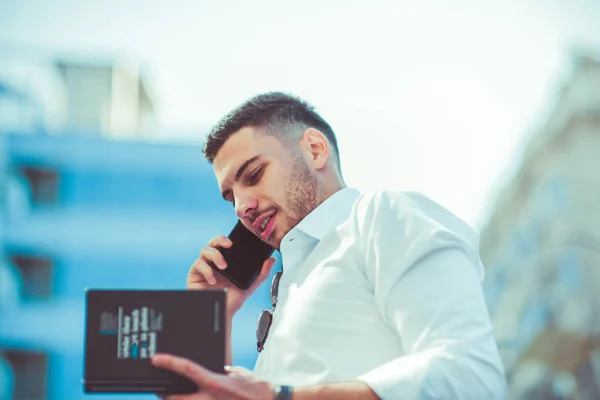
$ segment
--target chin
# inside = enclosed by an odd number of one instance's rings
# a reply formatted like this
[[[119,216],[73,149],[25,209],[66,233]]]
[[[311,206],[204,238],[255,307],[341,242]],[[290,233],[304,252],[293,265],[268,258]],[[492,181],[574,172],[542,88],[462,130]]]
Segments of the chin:
[[[280,246],[282,239],[284,235],[281,235],[275,230],[270,237],[267,242],[270,245],[279,251]]]
[[[275,235],[275,231],[271,236],[267,242],[272,246],[278,248],[281,241],[281,238],[277,235]]]

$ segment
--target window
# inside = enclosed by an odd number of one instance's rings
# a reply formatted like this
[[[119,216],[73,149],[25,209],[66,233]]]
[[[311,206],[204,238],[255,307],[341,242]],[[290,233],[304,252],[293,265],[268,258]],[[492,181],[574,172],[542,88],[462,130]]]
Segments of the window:
[[[578,253],[572,249],[569,249],[560,254],[559,263],[556,273],[556,283],[559,285],[572,296],[577,294],[581,294],[584,279]]]
[[[48,398],[48,356],[44,353],[14,349],[8,349],[4,351],[0,350],[0,357],[3,357],[8,362],[9,366],[8,371],[12,370],[13,384],[12,382],[13,400],[42,400]]]
[[[525,307],[521,310],[520,317],[519,332],[516,334],[519,336],[519,340],[522,346],[526,346],[529,345],[539,332],[543,331],[547,324],[549,317],[549,313],[548,306],[543,299],[536,296],[535,298],[531,298]]]
[[[15,254],[11,254],[10,260],[20,273],[21,281],[21,295],[23,300],[45,300],[52,296],[53,292],[53,262],[50,258],[38,256]]]
[[[43,167],[31,166],[21,166],[20,169],[21,174],[25,177],[29,185],[31,196],[31,202],[33,206],[40,206],[57,205],[59,194],[59,175],[57,171],[53,169]]]

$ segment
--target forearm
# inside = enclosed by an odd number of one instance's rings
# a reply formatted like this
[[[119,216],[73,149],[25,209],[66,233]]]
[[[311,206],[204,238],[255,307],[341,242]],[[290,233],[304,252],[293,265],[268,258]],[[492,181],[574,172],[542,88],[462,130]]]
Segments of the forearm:
[[[294,388],[292,400],[375,400],[379,400],[378,396],[363,382],[352,382],[334,383]]]

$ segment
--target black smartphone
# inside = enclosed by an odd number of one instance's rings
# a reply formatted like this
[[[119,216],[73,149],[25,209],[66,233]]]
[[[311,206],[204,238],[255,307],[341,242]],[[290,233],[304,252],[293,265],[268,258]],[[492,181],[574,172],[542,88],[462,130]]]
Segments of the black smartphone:
[[[227,269],[221,270],[213,266],[217,271],[223,275],[239,288],[245,290],[249,288],[258,276],[261,270],[264,261],[270,257],[274,251],[273,247],[263,241],[250,231],[238,219],[238,221],[228,236],[232,242],[232,246],[228,248],[219,248],[227,264]]]

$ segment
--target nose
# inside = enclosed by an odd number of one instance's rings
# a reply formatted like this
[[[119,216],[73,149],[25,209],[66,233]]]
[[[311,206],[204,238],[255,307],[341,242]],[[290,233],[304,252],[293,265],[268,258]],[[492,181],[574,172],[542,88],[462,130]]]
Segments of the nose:
[[[240,194],[235,197],[235,207],[236,215],[241,219],[248,219],[252,220],[256,213],[258,205],[258,201],[255,197],[248,195]]]

